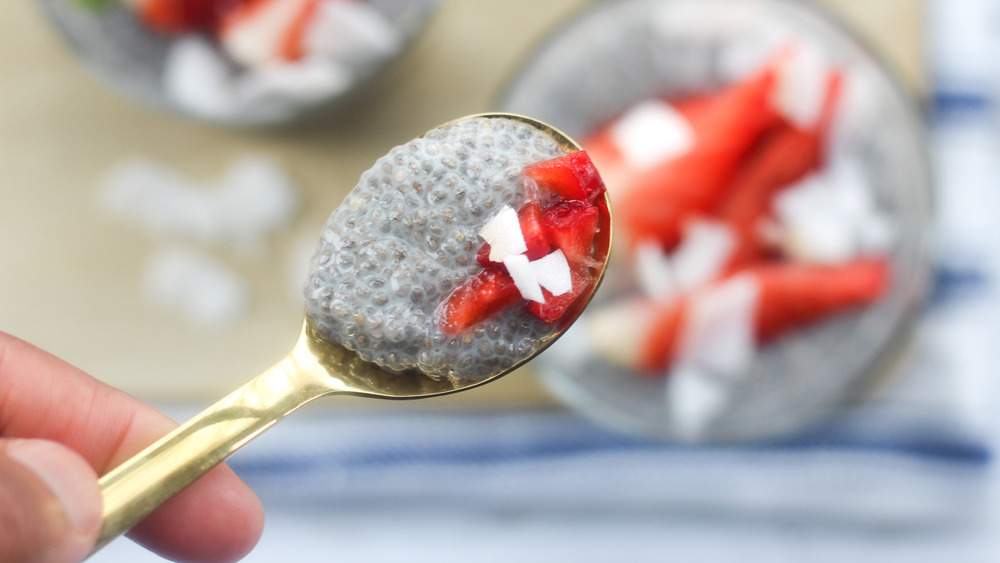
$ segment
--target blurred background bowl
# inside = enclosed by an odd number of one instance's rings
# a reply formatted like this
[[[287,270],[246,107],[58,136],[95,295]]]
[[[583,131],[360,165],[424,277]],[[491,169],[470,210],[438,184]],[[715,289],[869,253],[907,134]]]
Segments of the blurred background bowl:
[[[173,96],[166,85],[169,60],[180,43],[200,35],[196,33],[165,34],[152,31],[138,18],[128,2],[88,2],[84,0],[38,0],[43,12],[89,69],[115,90],[136,101],[154,108],[218,124],[234,126],[270,126],[299,121],[326,112],[335,112],[357,97],[380,73],[406,50],[425,27],[441,0],[363,0],[385,21],[374,32],[391,32],[391,37],[375,37],[382,45],[365,53],[363,44],[335,62],[346,71],[336,75],[347,79],[334,85],[324,85],[329,90],[301,96],[268,95],[247,104],[230,104],[208,110]],[[219,63],[228,66],[236,79],[250,71],[233,63],[217,49]],[[102,5],[100,9],[85,7],[87,3]],[[296,84],[291,89],[310,87]],[[374,31],[363,26],[362,33]]]
[[[514,74],[500,98],[499,109],[530,115],[548,122],[581,140],[640,100],[709,91],[728,83],[789,37],[819,48],[829,60],[863,77],[862,109],[846,132],[833,141],[860,158],[878,204],[894,223],[897,241],[890,257],[894,278],[888,295],[872,307],[829,320],[762,348],[750,373],[732,388],[730,404],[694,440],[705,442],[744,442],[788,435],[811,426],[862,398],[892,375],[929,287],[931,231],[931,178],[920,116],[910,98],[887,68],[836,19],[810,3],[778,0],[622,0],[592,4],[549,35]],[[667,379],[650,379],[608,363],[594,353],[582,330],[575,330],[536,360],[535,369],[545,386],[561,400],[595,420],[627,432],[671,440],[691,440],[678,425],[667,403]],[[629,270],[620,265],[612,270],[594,305],[637,291]]]

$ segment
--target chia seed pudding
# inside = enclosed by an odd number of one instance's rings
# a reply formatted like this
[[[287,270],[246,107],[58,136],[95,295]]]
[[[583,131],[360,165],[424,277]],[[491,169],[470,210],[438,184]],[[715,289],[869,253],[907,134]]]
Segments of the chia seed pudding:
[[[555,324],[542,322],[521,306],[507,308],[457,335],[449,335],[438,326],[437,311],[444,299],[483,268],[477,261],[477,250],[484,245],[478,233],[485,223],[507,205],[518,209],[529,195],[520,174],[526,165],[561,157],[567,152],[546,132],[514,119],[473,116],[444,126],[392,150],[361,176],[358,184],[325,223],[304,290],[307,303],[307,317],[318,334],[357,353],[361,358],[393,371],[417,370],[435,378],[474,378],[506,369],[529,357],[558,329]]]

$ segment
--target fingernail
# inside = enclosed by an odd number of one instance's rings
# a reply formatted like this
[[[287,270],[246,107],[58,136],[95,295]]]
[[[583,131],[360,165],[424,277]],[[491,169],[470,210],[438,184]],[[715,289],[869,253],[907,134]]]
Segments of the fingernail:
[[[39,440],[15,440],[10,443],[7,451],[8,455],[32,471],[47,485],[63,508],[72,526],[80,532],[89,533],[100,520],[102,503],[96,475],[93,470],[80,456],[55,443]]]

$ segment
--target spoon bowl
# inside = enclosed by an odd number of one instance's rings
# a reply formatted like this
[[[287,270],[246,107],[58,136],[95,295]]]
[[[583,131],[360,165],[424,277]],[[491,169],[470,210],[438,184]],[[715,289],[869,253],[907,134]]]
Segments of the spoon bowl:
[[[103,523],[97,549],[131,528],[163,503],[259,434],[298,408],[322,396],[345,395],[379,399],[419,399],[459,392],[485,384],[511,372],[537,355],[565,332],[589,302],[604,276],[612,242],[612,220],[607,198],[605,194],[597,200],[599,230],[594,242],[594,256],[598,264],[595,280],[588,293],[579,298],[551,334],[542,339],[528,356],[495,372],[473,377],[432,377],[414,369],[403,372],[390,371],[364,360],[354,352],[323,337],[308,317],[304,320],[298,341],[288,355],[272,367],[104,476],[100,480],[104,502]],[[526,124],[549,136],[565,154],[581,149],[574,141],[549,125],[527,117],[512,114],[494,113],[476,115],[469,118],[506,119]]]

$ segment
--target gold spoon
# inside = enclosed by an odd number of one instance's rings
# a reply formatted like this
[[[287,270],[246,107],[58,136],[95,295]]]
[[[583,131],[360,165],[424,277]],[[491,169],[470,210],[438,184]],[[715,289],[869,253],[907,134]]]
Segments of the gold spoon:
[[[433,378],[418,372],[401,374],[386,371],[361,359],[354,353],[321,337],[306,318],[294,349],[277,364],[110,472],[100,479],[104,504],[102,530],[95,551],[131,528],[167,500],[277,421],[314,399],[328,395],[347,395],[384,399],[416,399],[453,393],[482,385],[509,373],[535,356],[559,337],[579,315],[594,294],[604,275],[611,245],[612,221],[606,194],[596,202],[599,210],[599,229],[594,246],[600,270],[589,295],[578,300],[573,310],[569,310],[557,330],[543,341],[530,356],[497,372],[479,377],[458,379]],[[492,113],[469,117],[513,120],[527,124],[550,136],[566,154],[581,149],[574,141],[553,127],[533,119],[512,114]]]

